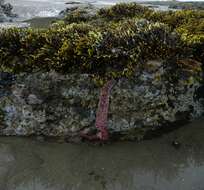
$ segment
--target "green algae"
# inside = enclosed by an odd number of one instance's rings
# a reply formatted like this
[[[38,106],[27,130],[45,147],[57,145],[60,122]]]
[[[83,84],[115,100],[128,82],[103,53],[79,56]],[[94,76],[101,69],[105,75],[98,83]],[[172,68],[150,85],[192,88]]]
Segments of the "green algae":
[[[179,59],[184,57],[194,59],[203,62],[204,37],[203,26],[204,12],[201,10],[185,10],[173,12],[169,11],[163,12],[154,11],[146,7],[133,3],[128,4],[122,3],[106,9],[101,9],[95,14],[88,14],[87,10],[79,9],[74,10],[66,16],[63,21],[59,21],[47,29],[19,29],[15,28],[7,29],[3,29],[0,33],[0,54],[1,70],[9,70],[16,73],[23,72],[32,72],[38,70],[47,70],[45,71],[55,70],[62,73],[87,73],[92,75],[94,79],[100,84],[105,80],[112,78],[131,77],[136,69],[146,60],[155,59],[168,59],[172,58]]]

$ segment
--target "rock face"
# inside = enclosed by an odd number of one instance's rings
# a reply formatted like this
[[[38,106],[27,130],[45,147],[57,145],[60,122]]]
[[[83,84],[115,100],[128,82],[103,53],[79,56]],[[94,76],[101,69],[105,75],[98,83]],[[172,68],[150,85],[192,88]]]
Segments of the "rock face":
[[[82,21],[89,19],[89,17],[94,16],[97,12],[99,10],[100,6],[94,6],[94,5],[89,3],[75,2],[70,2],[65,4],[69,4],[70,6],[64,10],[59,13],[59,17],[64,18],[66,18],[64,19],[71,17],[73,20],[75,16],[76,17],[79,19],[85,19]],[[76,19],[75,21],[77,21]]]
[[[88,75],[81,75],[75,74],[67,75],[63,75],[53,72],[37,72],[39,73],[17,75],[15,78],[8,74],[4,74],[0,75],[1,79],[0,87],[0,135],[18,135],[23,136],[34,135],[57,136],[71,136],[78,135],[80,130],[89,130],[94,127],[95,117],[100,90]],[[195,119],[199,117],[204,113],[203,100],[203,96],[197,96],[197,92],[201,90],[202,86],[199,80],[201,65],[195,61],[189,60],[181,60],[190,63],[194,66],[190,69],[175,70],[173,64],[162,61],[155,60],[144,63],[142,67],[136,72],[134,77],[130,79],[120,79],[112,91],[109,115],[109,129],[112,135],[116,134],[120,134],[122,139],[142,139],[147,131],[156,129],[167,124],[182,121],[187,121]],[[198,68],[193,71],[194,67]]]
[[[4,3],[4,0],[0,0],[0,22],[4,22],[11,21],[13,17],[16,17],[17,15],[12,13],[13,6],[12,5],[8,3]]]

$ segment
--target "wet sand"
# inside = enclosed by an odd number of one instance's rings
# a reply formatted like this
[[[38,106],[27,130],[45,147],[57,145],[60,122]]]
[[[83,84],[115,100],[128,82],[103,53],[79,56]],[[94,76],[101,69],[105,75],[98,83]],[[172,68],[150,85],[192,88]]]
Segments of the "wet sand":
[[[3,190],[204,190],[204,120],[201,120],[173,132],[166,134],[159,138],[138,143],[134,142],[123,142],[102,146],[97,146],[85,144],[62,144],[47,142],[41,142],[34,139],[14,138],[0,137],[0,189]],[[174,141],[179,143],[178,146],[171,146]]]

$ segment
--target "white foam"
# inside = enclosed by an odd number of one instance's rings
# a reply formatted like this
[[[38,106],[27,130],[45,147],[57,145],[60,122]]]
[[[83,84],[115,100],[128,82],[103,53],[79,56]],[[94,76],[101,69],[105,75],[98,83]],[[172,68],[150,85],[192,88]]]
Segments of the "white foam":
[[[106,1],[98,1],[95,3],[102,5],[113,5],[117,3],[113,2],[108,1],[110,2]]]
[[[36,15],[36,16],[41,17],[54,17],[58,15],[59,15],[60,11],[55,9],[52,9],[48,10],[41,11],[37,14]]]
[[[0,28],[11,28],[15,27],[20,28],[24,28],[29,27],[30,24],[29,23],[21,22],[13,22],[15,23],[11,22],[3,22],[5,23],[0,23]]]

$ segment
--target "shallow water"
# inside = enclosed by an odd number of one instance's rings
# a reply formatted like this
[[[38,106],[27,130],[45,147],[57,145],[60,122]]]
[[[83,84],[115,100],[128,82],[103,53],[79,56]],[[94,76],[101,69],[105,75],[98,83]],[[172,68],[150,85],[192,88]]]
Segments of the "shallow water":
[[[83,144],[79,145],[69,144],[60,144],[48,142],[41,142],[33,139],[11,138],[0,138],[0,189],[3,190],[204,190],[204,183],[203,179],[204,175],[204,120],[201,120],[171,133],[167,134],[160,138],[139,143],[129,142],[118,143],[102,146],[98,146]],[[181,143],[180,149],[174,148],[171,143],[175,140]]]

